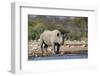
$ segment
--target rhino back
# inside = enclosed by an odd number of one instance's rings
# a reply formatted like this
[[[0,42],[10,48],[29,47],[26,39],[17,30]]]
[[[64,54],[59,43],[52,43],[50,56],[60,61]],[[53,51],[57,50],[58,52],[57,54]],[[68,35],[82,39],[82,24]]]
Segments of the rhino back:
[[[47,30],[43,32],[41,36],[42,39],[45,44],[50,45],[51,45],[51,43],[52,31]]]

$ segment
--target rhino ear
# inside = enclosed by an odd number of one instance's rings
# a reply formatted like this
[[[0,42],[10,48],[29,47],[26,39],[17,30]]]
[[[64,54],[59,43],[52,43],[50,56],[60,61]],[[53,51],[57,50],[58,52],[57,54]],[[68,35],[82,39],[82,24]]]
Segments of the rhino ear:
[[[59,36],[59,33],[57,33],[57,36]]]

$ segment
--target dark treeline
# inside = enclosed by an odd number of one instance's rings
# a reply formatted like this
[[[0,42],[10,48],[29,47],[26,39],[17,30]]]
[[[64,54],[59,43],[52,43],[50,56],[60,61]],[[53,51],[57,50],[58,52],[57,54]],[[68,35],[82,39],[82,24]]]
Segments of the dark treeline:
[[[80,17],[66,16],[53,16],[39,15],[28,15],[28,39],[31,40],[35,40],[39,39],[40,34],[45,30],[53,30],[57,29],[65,34],[65,39],[74,40],[85,40],[87,39],[88,29],[88,18],[86,17]]]

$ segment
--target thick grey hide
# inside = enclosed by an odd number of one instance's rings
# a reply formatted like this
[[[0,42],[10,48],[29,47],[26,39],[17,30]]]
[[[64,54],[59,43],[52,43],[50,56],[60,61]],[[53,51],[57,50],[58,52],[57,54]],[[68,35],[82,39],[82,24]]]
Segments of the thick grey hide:
[[[40,35],[40,39],[41,51],[43,51],[43,48],[47,48],[48,46],[52,46],[52,51],[53,51],[57,54],[59,54],[59,51],[60,45],[64,43],[63,38],[63,36],[59,30],[49,31],[50,30],[46,30]],[[44,45],[44,46],[43,47],[43,45]],[[56,47],[57,47],[57,48],[56,49]]]

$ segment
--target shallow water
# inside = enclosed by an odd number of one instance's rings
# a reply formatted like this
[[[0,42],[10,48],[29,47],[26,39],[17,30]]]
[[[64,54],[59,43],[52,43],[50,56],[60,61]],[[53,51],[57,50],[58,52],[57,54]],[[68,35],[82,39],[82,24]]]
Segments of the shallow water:
[[[58,56],[60,55],[54,55],[42,57],[30,57],[29,61],[36,60],[57,60],[61,59],[59,60],[64,59],[83,59],[88,58],[88,54],[87,53],[85,54],[65,54],[61,56],[62,55]]]

